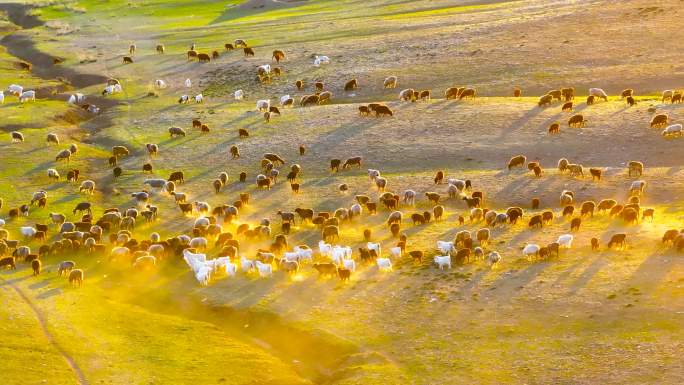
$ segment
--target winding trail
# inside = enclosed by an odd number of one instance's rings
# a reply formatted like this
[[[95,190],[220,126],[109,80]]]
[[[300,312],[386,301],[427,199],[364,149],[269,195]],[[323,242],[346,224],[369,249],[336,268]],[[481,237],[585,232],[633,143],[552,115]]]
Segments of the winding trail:
[[[62,357],[74,374],[76,380],[79,385],[88,385],[89,383],[83,372],[75,361],[55,339],[54,337],[47,327],[47,320],[43,313],[38,308],[28,295],[11,281],[0,277],[3,283],[13,289],[33,312],[36,319],[40,325],[42,331],[48,342]]]

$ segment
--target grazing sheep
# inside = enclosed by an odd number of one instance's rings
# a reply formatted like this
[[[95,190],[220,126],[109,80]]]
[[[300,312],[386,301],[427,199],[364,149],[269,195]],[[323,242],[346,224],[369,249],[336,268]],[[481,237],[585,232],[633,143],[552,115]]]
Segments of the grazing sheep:
[[[14,131],[11,133],[11,137],[12,143],[20,143],[24,142],[24,136],[20,132]]]
[[[523,167],[526,161],[526,157],[523,155],[519,155],[512,157],[509,161],[507,166],[509,170],[510,170],[515,167]]]
[[[607,245],[607,246],[610,250],[614,246],[618,247],[619,250],[624,250],[624,249],[626,245],[626,237],[627,235],[623,233],[619,233],[613,235]]]
[[[358,87],[358,83],[357,79],[354,78],[345,83],[344,88],[345,91],[351,91],[357,88]]]
[[[553,96],[548,94],[544,94],[546,95],[541,96],[538,102],[538,107],[543,107],[551,104],[553,100]]]
[[[571,112],[573,109],[573,102],[567,102],[563,104],[562,109],[563,112]]]
[[[476,90],[473,88],[465,88],[465,89],[459,92],[459,100],[466,98],[474,99],[476,96]]]
[[[396,88],[398,78],[395,76],[390,76],[384,79],[383,86],[385,89],[390,88]]]
[[[399,95],[399,100],[404,101],[415,101],[414,95],[415,91],[414,89],[408,88],[410,89],[405,89],[400,92]]]
[[[49,179],[59,180],[60,176],[57,170],[52,168],[47,170],[47,175]]]
[[[562,214],[565,218],[567,216],[572,216],[574,213],[574,206],[572,205],[568,205],[563,208]]]
[[[570,227],[571,231],[579,231],[579,230],[581,223],[581,218],[573,218],[571,221]]]
[[[78,283],[79,287],[81,287],[84,281],[84,274],[83,270],[79,269],[74,269],[70,271],[68,278],[69,284],[71,285],[75,283]]]
[[[315,55],[315,57],[313,65],[317,67],[318,67],[323,64],[330,64],[330,58],[327,56],[323,55],[319,56],[320,55]]]
[[[600,212],[612,209],[617,203],[615,200],[611,199],[604,199],[600,201],[599,202],[597,206],[597,210],[600,214]]]
[[[648,208],[650,209],[644,209],[642,213],[642,220],[645,220],[646,218],[650,218],[650,222],[653,222],[654,218],[654,209],[652,208]]]
[[[583,115],[581,114],[574,114],[568,121],[568,127],[573,127],[580,128],[585,127],[588,120],[584,119]]]
[[[596,179],[600,181],[602,176],[602,169],[596,168],[590,168],[589,170],[592,177],[592,182],[595,178]]]
[[[589,105],[593,105],[595,102],[596,97],[592,95],[589,95],[586,100],[586,103],[589,107]]]
[[[24,91],[19,97],[20,104],[21,103],[23,103],[27,101],[35,101],[36,99],[36,95],[35,91],[31,90],[32,91]]]
[[[554,122],[549,126],[548,131],[549,134],[556,134],[560,133],[560,123],[558,122]]]
[[[600,88],[590,88],[589,90],[589,94],[590,96],[594,96],[596,98],[604,99],[604,101],[608,101],[608,96],[604,90]]]
[[[522,255],[528,259],[532,256],[538,257],[539,255],[540,248],[541,247],[536,244],[528,244],[523,248]]]
[[[659,128],[664,127],[669,123],[669,119],[668,115],[664,114],[658,114],[653,117],[650,122],[650,128]]]
[[[567,168],[570,172],[570,175],[573,176],[583,176],[583,166],[578,164],[569,164],[568,163]]]
[[[661,133],[662,136],[667,138],[672,137],[680,137],[682,136],[683,128],[682,124],[674,124],[665,128]]]

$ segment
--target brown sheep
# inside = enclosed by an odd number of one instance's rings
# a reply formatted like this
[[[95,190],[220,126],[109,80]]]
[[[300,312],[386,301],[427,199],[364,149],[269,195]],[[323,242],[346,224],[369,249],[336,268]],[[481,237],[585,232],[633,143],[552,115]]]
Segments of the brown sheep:
[[[147,163],[143,165],[142,170],[143,173],[151,173],[153,172],[153,168],[151,164],[149,163]]]
[[[187,50],[187,55],[188,61],[192,60],[193,58],[197,58],[198,54],[195,50],[189,50],[188,52]]]
[[[380,105],[376,107],[375,111],[376,117],[387,116],[393,116],[393,112],[388,106],[382,105]]]
[[[574,99],[574,88],[570,87],[571,88],[561,88],[561,93],[564,98],[565,101],[570,101]]]
[[[554,122],[549,126],[548,131],[549,134],[556,134],[560,133],[560,123],[558,122]]]
[[[573,102],[567,102],[563,104],[562,109],[563,112],[571,112],[573,109]]]
[[[580,216],[590,215],[592,218],[593,216],[596,205],[596,203],[592,201],[586,201],[582,203],[580,212]]]
[[[435,221],[437,221],[441,219],[443,217],[444,213],[444,207],[440,205],[436,205],[438,206],[433,207],[433,214]]]
[[[303,108],[309,105],[315,105],[319,103],[319,95],[307,95],[303,96],[300,100],[300,104]]]
[[[304,81],[302,80],[297,80],[295,83],[296,88],[301,91],[304,87]]]
[[[597,206],[597,210],[599,213],[603,211],[609,210],[614,207],[617,203],[615,200],[611,199],[604,199],[599,202]]]
[[[352,79],[345,83],[344,88],[345,91],[351,91],[357,88],[358,86],[358,84],[357,79]]]
[[[361,116],[369,116],[371,112],[367,105],[366,107],[363,105],[358,107],[360,117]]]
[[[207,54],[203,53],[198,53],[197,56],[198,62],[202,63],[203,62],[210,62],[211,60],[211,56]]]
[[[290,183],[291,189],[294,194],[298,194],[300,190],[300,184],[298,183]]]
[[[394,223],[390,225],[390,231],[393,237],[398,237],[401,230],[401,225],[398,223]]]
[[[219,52],[215,50],[213,51],[212,52],[212,56],[211,54],[212,59],[218,59],[220,56]]]
[[[279,63],[280,61],[285,59],[285,53],[281,50],[274,50],[272,54],[272,59]]]
[[[351,270],[344,268],[338,267],[337,270],[337,274],[341,281],[349,281],[351,274]]]
[[[662,243],[674,243],[674,240],[680,235],[680,231],[675,229],[670,229],[672,230],[667,230],[664,234],[662,238]]]
[[[431,99],[431,91],[429,90],[421,90],[419,94],[419,99],[426,101]]]
[[[270,190],[272,182],[271,179],[266,178],[268,179],[262,179],[257,181],[257,188],[264,188]]]
[[[249,47],[245,47],[244,49],[243,47],[243,52],[245,57],[254,56],[255,54],[254,50],[253,49]]]
[[[40,274],[41,269],[42,265],[40,260],[39,259],[35,259],[31,261],[31,268],[32,266],[33,275],[36,276]]]
[[[631,177],[634,173],[637,177],[642,175],[644,170],[644,166],[642,162],[634,161],[630,161],[628,165],[628,176]]]
[[[595,97],[594,95],[590,95],[587,97],[586,104],[589,105],[593,105],[595,102]]]
[[[306,152],[306,147],[304,145],[300,145],[299,148],[299,152],[300,156],[304,156]]]
[[[112,170],[113,172],[114,179],[115,178],[117,178],[121,176],[123,172],[122,168],[120,167],[116,167]]]
[[[678,103],[682,103],[682,97],[683,97],[681,93],[676,93],[672,96],[671,101],[672,104]]]
[[[324,241],[333,240],[336,238],[339,240],[339,229],[337,226],[331,225],[327,225],[329,226],[325,226],[322,230],[322,237]]]
[[[638,217],[638,212],[635,208],[629,207],[625,207],[622,212],[621,216],[624,222],[628,224],[637,224],[639,216]]]
[[[532,228],[539,227],[537,228],[542,228],[543,226],[543,220],[542,215],[540,215],[539,214],[531,217],[529,223],[528,222],[528,227]]]
[[[411,219],[413,223],[413,225],[419,224],[421,225],[425,224],[425,220],[422,214],[418,213],[415,213],[411,215]]]
[[[239,138],[248,138],[249,136],[249,132],[245,129],[240,129],[238,130]]]
[[[133,62],[133,61],[132,57],[128,56],[124,56],[123,59],[123,64],[132,64]]]
[[[265,122],[268,123],[270,122],[271,116],[272,114],[269,112],[264,112],[263,117]]]
[[[332,94],[330,91],[323,91],[325,92],[321,92],[318,96],[319,98],[318,103],[319,105],[322,104],[331,102]]]
[[[462,200],[464,200],[469,208],[479,208],[481,204],[481,199],[478,197],[471,198],[465,197],[463,197]]]
[[[444,176],[444,172],[441,170],[438,170],[434,179],[434,184],[440,184],[443,182]]]
[[[587,122],[584,118],[582,114],[577,114],[568,119],[568,126],[571,127],[576,127],[580,128],[585,126]]]
[[[523,167],[526,161],[526,157],[523,155],[518,155],[511,158],[508,163],[508,169],[510,170],[515,167]]]
[[[456,99],[458,96],[458,88],[456,87],[450,87],[452,88],[448,88],[445,92],[445,99],[449,100],[452,99]]]
[[[560,101],[562,100],[562,94],[561,90],[552,90],[547,92],[547,95],[551,95],[553,99]]]
[[[425,194],[429,202],[434,202],[435,204],[439,204],[440,196],[438,193],[432,192],[426,192]]]
[[[408,253],[409,255],[412,259],[414,263],[422,263],[422,260],[424,256],[424,252],[420,250],[413,250]]]
[[[74,283],[78,283],[79,287],[82,286],[84,279],[84,274],[83,270],[79,269],[73,269],[69,274],[68,279],[70,286]]]
[[[542,220],[544,223],[545,224],[550,225],[552,222],[554,218],[554,214],[552,211],[548,210],[542,213]]]
[[[632,96],[630,96],[625,99],[628,106],[632,107],[633,106],[637,104],[635,100]]]
[[[532,171],[533,171],[536,177],[541,177],[542,175],[542,170],[540,166],[535,166]]]
[[[538,107],[541,107],[546,106],[551,104],[553,100],[553,96],[548,94],[541,96],[538,102]]]
[[[160,44],[159,43],[156,47],[156,52],[160,54],[163,54],[165,52],[165,48],[164,45]]]
[[[531,208],[534,209],[538,209],[540,205],[540,199],[538,198],[532,198],[531,203]]]
[[[642,215],[642,220],[645,220],[646,218],[650,218],[650,222],[653,222],[654,218],[654,209],[652,208],[647,209],[643,210]]]
[[[600,181],[602,176],[602,169],[596,168],[590,168],[590,170],[589,170],[592,177],[592,182],[595,178],[596,179]]]
[[[594,251],[598,251],[599,249],[599,240],[596,238],[591,238],[591,250]]]
[[[240,158],[240,154],[239,150],[237,146],[234,145],[230,147],[230,152],[232,159],[235,159]]]
[[[209,133],[210,131],[210,129],[208,125],[206,124],[202,124],[200,129],[201,131],[201,133]]]
[[[212,182],[212,187],[213,185],[216,194],[220,193],[221,189],[223,186],[223,184],[221,180],[217,179]]]
[[[624,206],[619,204],[614,206],[610,209],[609,216],[614,217],[619,216],[621,215],[624,208]]]
[[[522,95],[522,90],[520,88],[516,87],[515,87],[513,92],[513,96],[516,97],[521,97]]]
[[[314,83],[314,87],[316,91],[321,92],[323,91],[324,87],[324,83],[320,81],[318,81]]]
[[[339,159],[331,159],[330,162],[330,169],[332,173],[332,171],[339,172],[339,168],[341,164],[341,160]]]
[[[658,114],[653,117],[650,122],[650,128],[656,128],[663,127],[667,125],[669,121],[669,119],[668,115],[664,114]]]
[[[9,268],[13,270],[16,270],[16,262],[15,257],[11,256],[9,257],[4,257],[0,258],[0,268],[4,269],[5,268]]]
[[[624,250],[624,249],[626,245],[626,234],[622,233],[617,233],[619,234],[614,234],[611,238],[607,246],[610,250],[614,246],[618,247],[620,250]]]
[[[475,99],[476,95],[476,90],[473,88],[467,88],[460,92],[459,96],[459,100],[461,100],[465,98]]]
[[[581,223],[581,218],[574,218],[571,220],[571,224],[570,227],[571,231],[579,231]]]

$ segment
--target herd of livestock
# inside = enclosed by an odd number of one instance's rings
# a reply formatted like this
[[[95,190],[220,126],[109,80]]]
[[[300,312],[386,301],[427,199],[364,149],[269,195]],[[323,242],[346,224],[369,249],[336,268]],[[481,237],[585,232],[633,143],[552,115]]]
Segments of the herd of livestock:
[[[423,194],[431,210],[415,211],[418,192],[409,189],[399,193],[389,191],[390,182],[379,169],[367,169],[360,178],[367,178],[377,190],[377,197],[356,194],[353,205],[329,212],[300,207],[292,211],[278,210],[279,227],[266,218],[256,225],[240,222],[240,211],[250,204],[250,194],[245,190],[233,203],[214,206],[202,201],[192,201],[180,188],[185,180],[185,173],[179,169],[164,179],[151,177],[143,180],[139,191],[130,194],[135,205],[126,209],[96,207],[86,199],[75,206],[72,212],[41,214],[51,222],[19,227],[11,232],[3,227],[29,213],[34,207],[45,208],[51,198],[46,189],[32,193],[26,203],[0,201],[0,209],[6,210],[6,219],[0,219],[0,267],[16,268],[17,261],[24,261],[32,267],[34,274],[40,274],[43,261],[50,256],[67,258],[76,253],[107,255],[111,261],[125,261],[140,269],[151,269],[163,261],[183,260],[199,282],[204,285],[221,276],[232,276],[240,272],[268,277],[276,270],[295,273],[309,264],[322,275],[348,280],[360,265],[375,265],[380,270],[390,271],[397,261],[405,257],[420,265],[427,257],[437,268],[444,269],[481,260],[495,266],[503,256],[492,247],[492,229],[526,222],[530,230],[547,227],[560,217],[569,219],[568,231],[559,235],[556,241],[545,245],[530,243],[521,246],[524,258],[541,260],[558,257],[561,250],[573,247],[574,233],[580,230],[582,222],[603,214],[623,220],[626,225],[654,219],[654,208],[642,207],[641,199],[647,183],[639,179],[631,181],[626,200],[575,201],[575,192],[566,190],[559,192],[559,209],[540,207],[540,198],[532,198],[528,207],[494,208],[488,205],[485,191],[477,190],[477,181],[448,177],[439,169],[428,185],[445,192],[430,191]],[[480,229],[458,231],[453,239],[437,240],[433,251],[410,248],[407,235],[401,230],[409,225],[424,226],[433,221],[445,221],[447,209],[462,210],[454,225],[476,224]],[[78,193],[91,196],[99,186],[68,163],[79,152],[76,143],[56,152],[53,167],[46,170],[45,184],[65,180],[78,185]],[[384,248],[368,228],[363,231],[363,245],[355,248],[339,244],[341,228],[362,223],[366,215],[377,215],[382,209],[387,211],[386,224],[393,237],[392,246]],[[198,216],[189,232],[163,239],[157,232],[140,239],[135,230],[139,222],[153,223],[161,218],[170,221],[174,214]],[[256,189],[270,190],[277,181],[285,160],[276,153],[266,153],[258,165],[261,171],[254,179]],[[572,111],[577,99],[573,87],[549,91],[538,100],[538,108],[545,108],[559,101],[562,111]],[[557,171],[578,178],[591,176],[592,180],[602,181],[602,168],[588,168],[564,158],[558,161]],[[259,99],[255,105],[268,122],[283,109],[297,105],[291,95],[278,96],[280,108],[271,104],[271,99]],[[332,102],[333,94],[322,81],[315,81],[315,93],[302,95],[298,103],[302,107]],[[664,137],[682,136],[682,123],[671,123],[667,114],[656,114],[655,108],[648,126],[661,129]],[[315,247],[289,244],[288,237],[295,229],[315,229],[320,232],[321,240]],[[545,175],[541,165],[518,153],[509,160],[506,169],[527,168],[536,178]],[[59,274],[80,285],[85,275],[73,260],[66,259],[57,264]],[[358,108],[360,116],[394,117],[393,108],[383,103],[371,103]],[[363,167],[363,157],[354,156],[347,159],[326,159],[331,172]],[[123,175],[119,160],[132,154],[126,146],[114,146],[108,163],[115,178]],[[450,87],[443,92],[445,99],[466,100],[476,98],[478,92],[472,87]],[[284,72],[282,68],[265,64],[257,67],[255,81],[267,83]],[[286,177],[294,195],[301,191],[302,165],[291,164]],[[398,93],[401,101],[412,102],[431,99],[431,91],[407,88]],[[672,229],[663,234],[662,242],[671,244],[678,251],[684,250],[684,230]],[[35,101],[35,92],[14,84],[7,87],[7,96],[14,95],[21,103]],[[97,106],[86,103],[87,95],[75,93],[67,101],[94,114],[101,112]],[[624,249],[628,241],[626,233],[615,233],[606,242],[607,249]],[[220,56],[220,52],[200,53],[193,47],[187,53],[187,59],[208,62]],[[254,56],[254,50],[243,39],[224,45],[227,52],[241,47],[246,57]],[[600,88],[590,88],[586,105],[608,100],[608,94]],[[639,178],[646,171],[642,162],[634,159],[627,167],[628,178]],[[206,182],[219,194],[229,180],[229,173],[222,172],[214,179]],[[179,210],[175,213],[161,212],[154,199],[173,199]],[[110,79],[102,92],[102,97],[123,91],[119,80]],[[245,243],[267,240],[271,245],[247,256]],[[682,91],[665,90],[661,102],[681,103]],[[580,113],[568,118],[567,127],[583,127],[589,121]],[[194,96],[180,95],[178,103],[203,103],[205,98],[201,93]],[[630,106],[635,105],[634,91],[628,88],[619,96]],[[168,133],[172,138],[190,135],[183,127],[169,127]],[[394,89],[398,83],[397,76],[388,76],[382,83],[384,89]],[[144,148],[153,160],[161,146],[149,142]],[[330,57],[319,55],[314,57],[313,66],[330,65]],[[195,118],[191,127],[205,133],[210,131],[207,124]],[[133,64],[136,47],[133,43],[123,60],[124,64]],[[48,145],[60,146],[60,137],[50,132],[45,139]],[[26,140],[20,131],[11,132],[11,141],[20,145]],[[343,91],[348,92],[360,86],[355,78],[344,83]],[[287,58],[282,50],[274,50],[272,57],[278,64]],[[232,158],[240,158],[240,147],[233,145],[227,150]],[[550,124],[548,134],[557,134],[561,128],[560,121]],[[591,238],[591,250],[598,250],[603,242],[597,238]],[[158,91],[167,88],[165,80],[157,79],[154,83]],[[153,174],[152,163],[142,164],[142,173]],[[234,91],[235,100],[245,99],[245,91],[241,89]],[[242,171],[237,179],[247,188],[247,174]],[[296,80],[295,87],[300,91],[305,88],[304,80]],[[350,187],[341,183],[336,189],[345,193]],[[239,129],[240,138],[249,138],[248,131]],[[155,52],[163,55],[167,50],[159,44]],[[522,97],[522,90],[515,88],[512,96]],[[307,148],[300,146],[299,155],[304,156]],[[0,104],[5,102],[5,94],[0,91]],[[192,83],[188,78],[183,85],[190,87]],[[103,213],[96,217],[95,209]]]

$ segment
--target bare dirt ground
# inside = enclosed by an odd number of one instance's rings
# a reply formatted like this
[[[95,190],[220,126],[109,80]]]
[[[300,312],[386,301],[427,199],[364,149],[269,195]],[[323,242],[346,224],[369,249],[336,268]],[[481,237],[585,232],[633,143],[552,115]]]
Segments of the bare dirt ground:
[[[389,274],[363,265],[348,284],[320,278],[308,267],[293,278],[281,273],[269,280],[239,275],[199,289],[190,274],[179,268],[168,288],[219,313],[232,310],[254,342],[282,352],[298,338],[274,340],[267,325],[291,325],[292,329],[344,341],[344,347],[320,359],[320,368],[312,369],[321,340],[303,335],[307,348],[282,354],[288,361],[308,363],[301,372],[323,384],[496,384],[500,383],[569,384],[682,383],[684,374],[681,362],[684,266],[679,255],[659,242],[664,230],[683,227],[684,159],[680,139],[665,140],[658,129],[650,129],[651,107],[680,123],[684,115],[681,105],[663,104],[655,94],[684,86],[681,39],[665,37],[678,28],[683,10],[681,1],[540,1],[490,2],[432,1],[404,2],[375,0],[331,6],[329,2],[282,7],[253,0],[238,7],[249,14],[210,26],[190,25],[169,29],[158,19],[131,11],[110,25],[82,15],[69,19],[81,32],[54,40],[44,30],[26,32],[47,52],[77,58],[67,65],[82,74],[108,75],[120,79],[126,90],[104,114],[77,127],[90,144],[105,149],[123,143],[134,151],[122,163],[126,175],[115,181],[102,156],[93,157],[87,172],[101,191],[94,198],[104,206],[130,207],[128,194],[142,188],[141,164],[152,161],[160,178],[177,169],[187,172],[182,191],[214,205],[233,202],[242,191],[252,193],[252,204],[241,211],[240,221],[253,224],[268,216],[278,229],[277,211],[305,207],[328,211],[352,205],[355,194],[379,195],[366,176],[365,168],[379,168],[396,194],[413,188],[419,195],[417,207],[401,207],[405,214],[432,210],[423,193],[434,190],[446,197],[446,185],[433,185],[432,178],[439,168],[449,177],[466,178],[487,195],[487,207],[499,211],[516,204],[528,210],[532,196],[558,215],[551,226],[532,231],[523,223],[493,229],[492,249],[502,253],[504,261],[493,269],[482,261],[439,272],[427,261],[417,266],[404,257]],[[553,261],[531,262],[521,259],[521,247],[530,242],[545,244],[570,231],[568,219],[559,218],[558,195],[563,188],[575,191],[577,202],[612,198],[624,203],[632,180],[626,173],[626,162],[638,159],[646,164],[644,206],[656,208],[655,221],[631,226],[602,214],[585,220],[572,248]],[[410,249],[436,254],[435,240],[451,240],[458,230],[478,230],[484,223],[458,225],[457,217],[469,213],[463,201],[445,199],[446,220],[419,226],[404,223]],[[252,182],[265,152],[278,153],[287,160],[281,178],[291,162],[303,165],[302,192],[294,196],[283,179],[271,191],[257,191]],[[310,94],[317,79],[335,93],[332,105],[287,109],[267,125],[253,107],[257,99]],[[568,128],[559,102],[546,109],[535,106],[539,94],[567,85],[579,90],[574,110],[590,120],[585,129]],[[385,250],[395,244],[384,222],[389,210],[343,225],[340,244],[361,247],[363,228],[370,228]],[[194,218],[183,217],[168,196],[160,195],[152,197],[163,213],[164,223],[138,226],[141,235],[155,230],[168,237],[190,229]],[[195,41],[202,52],[220,48],[237,37],[254,43],[257,57],[245,59],[240,52],[226,53],[208,65],[185,61],[184,52]],[[275,48],[286,50],[285,75],[266,87],[253,81],[255,66],[271,62],[270,54]],[[559,173],[554,167],[559,158],[605,170],[600,183]],[[386,101],[396,113],[393,118],[358,117],[357,106],[367,101]],[[505,170],[507,160],[518,153],[541,163],[545,176],[536,179],[528,170]],[[473,85],[482,97],[469,101],[443,101],[445,87]],[[406,87],[432,90],[434,99],[428,102],[398,103],[397,92]],[[289,241],[314,246],[321,237],[317,227],[299,223]],[[334,174],[327,169],[329,159],[363,156],[364,167]],[[584,101],[588,87],[603,87],[612,98],[588,107]],[[606,250],[605,244],[616,231],[629,234],[625,251]],[[207,99],[203,105],[177,105],[179,94],[202,92]],[[209,183],[223,170],[233,178],[220,194],[214,194]],[[638,105],[629,108],[616,94],[628,86],[636,90]],[[133,65],[121,65],[121,57],[132,40],[140,49]],[[156,97],[144,97],[157,77],[171,84]],[[213,131],[205,136],[189,128],[192,118],[201,118]],[[191,133],[184,139],[169,139],[166,129],[176,124]],[[212,318],[193,307],[183,315],[222,324],[221,316]],[[397,90],[384,90],[381,81],[391,73],[400,77]],[[161,151],[156,160],[146,157],[144,143],[160,143]],[[332,64],[316,68],[311,66],[315,53],[331,56]],[[241,253],[252,255],[271,241],[247,243]],[[359,79],[360,89],[346,93],[341,88],[350,77]],[[161,40],[170,48],[166,55],[154,55],[153,46]],[[547,135],[548,125],[556,120],[562,124],[560,135]],[[236,143],[243,157],[231,161],[226,150]],[[588,246],[591,237],[600,238],[603,249],[593,253]],[[246,101],[236,102],[230,97],[235,89],[246,90]],[[302,93],[293,88],[295,79],[304,79],[308,86]],[[525,98],[509,98],[514,86],[522,87]],[[35,188],[33,179],[17,181],[17,188]],[[249,184],[235,182],[239,171],[247,171]],[[52,157],[52,150],[40,148],[34,157]],[[238,127],[250,130],[249,139],[237,138]],[[2,144],[9,155],[17,157],[21,150]],[[303,158],[296,151],[301,143],[309,149]],[[351,188],[346,195],[336,189],[343,182]],[[186,77],[194,81],[191,90],[181,86]],[[82,57],[97,57],[97,62],[79,63]],[[102,87],[94,85],[85,90],[96,94]]]

